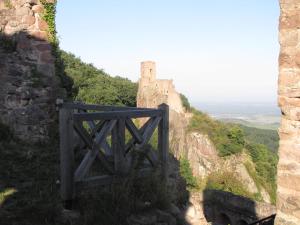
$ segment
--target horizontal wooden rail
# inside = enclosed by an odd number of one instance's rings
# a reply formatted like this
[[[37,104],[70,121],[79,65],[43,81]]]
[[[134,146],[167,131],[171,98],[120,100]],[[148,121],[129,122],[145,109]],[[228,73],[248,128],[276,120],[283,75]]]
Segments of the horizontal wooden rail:
[[[71,109],[87,110],[102,111],[110,111],[135,110],[149,110],[149,108],[140,108],[123,106],[119,106],[101,105],[90,104],[74,103],[60,103],[60,101],[56,104],[62,108]]]
[[[98,120],[117,119],[121,118],[125,119],[130,118],[138,118],[147,117],[160,116],[162,115],[162,111],[158,109],[152,109],[148,110],[140,110],[120,111],[116,111],[110,112],[104,111],[106,112],[102,112],[84,113],[86,114],[80,113],[74,113],[73,117],[75,121],[76,120],[87,121],[94,120]]]

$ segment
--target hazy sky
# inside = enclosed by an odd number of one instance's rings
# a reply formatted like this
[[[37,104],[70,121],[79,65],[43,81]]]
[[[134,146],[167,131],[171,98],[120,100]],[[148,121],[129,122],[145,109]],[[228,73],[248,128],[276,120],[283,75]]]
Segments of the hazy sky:
[[[157,62],[157,74],[159,78],[168,78],[173,79],[177,90],[188,96],[191,102],[265,102],[276,101],[277,81],[277,61],[279,49],[278,40],[278,26],[279,6],[277,0],[119,0],[96,1],[60,0],[57,7],[57,27],[61,48],[71,52],[80,57],[83,61],[91,63],[113,75],[119,75],[137,81],[140,74],[140,62],[144,60],[152,60]]]

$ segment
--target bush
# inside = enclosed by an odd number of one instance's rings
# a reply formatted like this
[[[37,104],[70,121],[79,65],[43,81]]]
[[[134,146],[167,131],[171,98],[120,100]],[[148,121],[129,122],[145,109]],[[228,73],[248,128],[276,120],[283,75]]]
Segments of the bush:
[[[187,187],[190,188],[197,188],[198,186],[196,178],[193,176],[189,161],[185,157],[181,157],[183,158],[180,158],[180,175],[185,179]]]
[[[266,189],[269,194],[271,198],[272,203],[275,204],[276,200],[276,178],[277,170],[278,156],[267,148],[265,145],[252,143],[247,143],[246,147],[252,159],[252,160],[255,164],[255,170],[257,174],[257,177],[259,177],[255,179],[260,181],[259,183]]]
[[[211,118],[206,114],[199,111],[193,108],[193,116],[190,122],[189,127],[189,131],[195,131],[203,133],[208,135],[216,147],[220,156],[226,156],[242,152],[245,143],[244,134],[242,130],[239,126],[233,125],[228,125],[219,121],[215,120]]]
[[[123,105],[135,107],[136,106],[137,84],[133,82],[128,79],[117,76],[113,77],[106,73],[102,70],[97,68],[91,64],[88,64],[83,62],[73,54],[65,52],[61,50],[59,54],[61,58],[64,69],[65,76],[63,77],[68,77],[72,79],[72,82],[68,81],[67,84],[72,86],[70,88],[71,96],[74,100],[82,101],[86,103],[94,104],[109,105]]]
[[[189,102],[186,96],[182,94],[180,94],[181,101],[183,106],[186,110],[186,111],[190,111],[191,109],[190,103]]]

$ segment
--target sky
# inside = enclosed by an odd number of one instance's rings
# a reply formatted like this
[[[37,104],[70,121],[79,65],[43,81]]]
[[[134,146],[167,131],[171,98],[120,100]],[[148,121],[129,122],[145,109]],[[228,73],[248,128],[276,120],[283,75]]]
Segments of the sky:
[[[95,1],[64,0],[58,2],[57,8],[56,23],[61,48],[78,56],[85,62],[91,63],[112,75],[117,75],[128,78],[133,81],[137,81],[140,75],[140,62],[147,60],[155,61],[157,66],[157,77],[163,79],[173,79],[176,89],[187,96],[192,103],[207,102],[240,102],[249,103],[258,102],[263,103],[276,102],[278,68],[277,64],[279,51],[278,36],[278,28],[279,6],[277,0],[136,0],[109,0]]]

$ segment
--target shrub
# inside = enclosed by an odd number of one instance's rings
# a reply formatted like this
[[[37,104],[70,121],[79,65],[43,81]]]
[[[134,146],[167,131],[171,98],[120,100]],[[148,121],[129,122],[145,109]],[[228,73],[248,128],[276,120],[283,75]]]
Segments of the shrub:
[[[228,125],[219,121],[211,119],[208,115],[197,110],[193,109],[193,116],[190,122],[189,127],[189,131],[197,131],[208,135],[216,147],[220,156],[226,156],[242,152],[245,143],[243,131],[237,126]]]
[[[182,94],[180,94],[181,101],[183,106],[186,110],[186,111],[190,111],[191,109],[190,103],[189,102],[186,96]]]
[[[197,180],[193,175],[192,172],[189,161],[185,157],[181,157],[183,158],[180,158],[180,175],[185,179],[187,187],[190,188],[196,188],[198,187]]]

